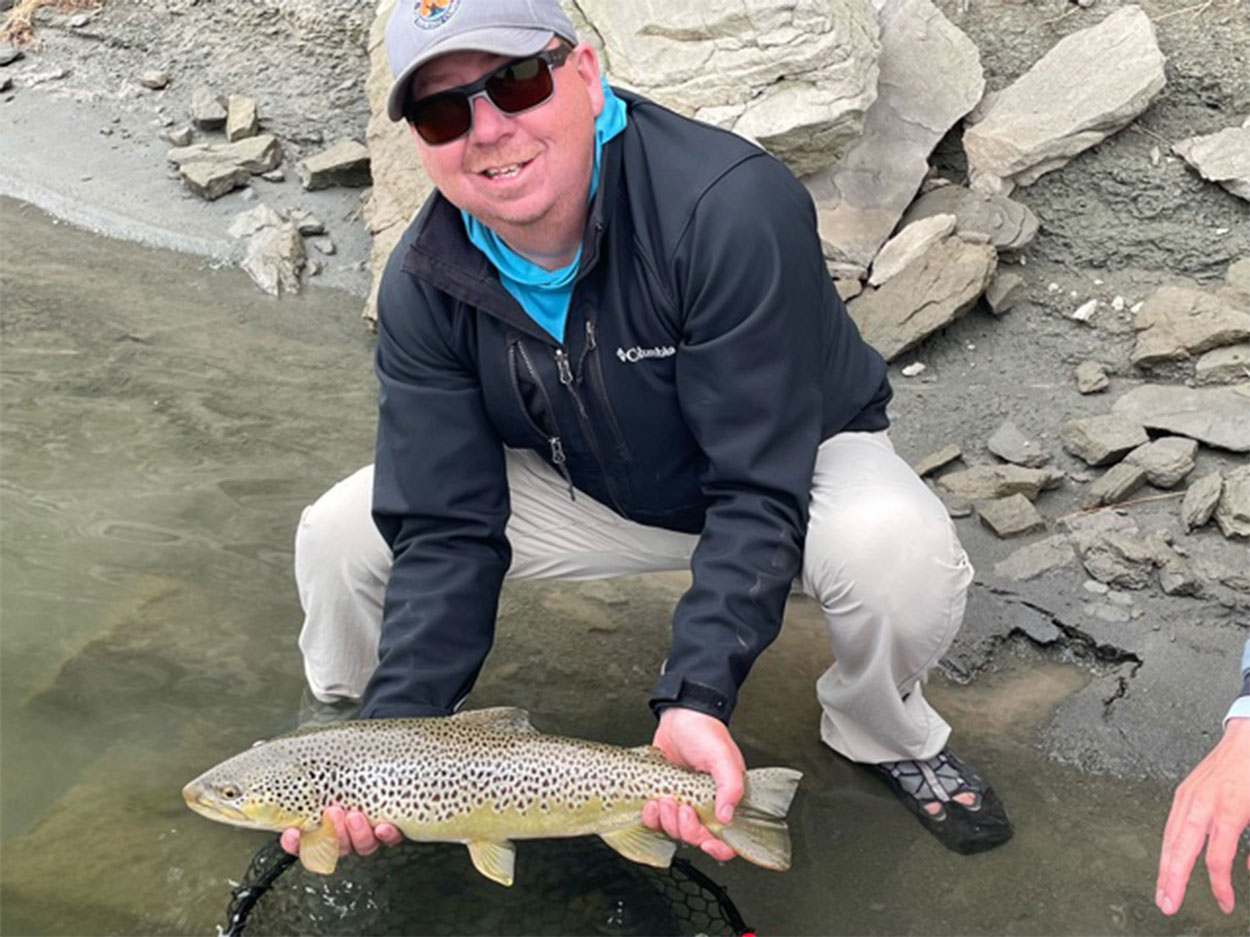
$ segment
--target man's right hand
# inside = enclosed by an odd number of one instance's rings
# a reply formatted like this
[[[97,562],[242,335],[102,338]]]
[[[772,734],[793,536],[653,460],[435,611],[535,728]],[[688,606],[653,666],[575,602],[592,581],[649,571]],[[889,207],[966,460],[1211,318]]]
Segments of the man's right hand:
[[[331,805],[325,808],[324,815],[333,823],[339,839],[339,855],[344,856],[353,852],[362,856],[370,855],[377,851],[380,845],[394,846],[404,839],[402,833],[390,823],[382,822],[373,826],[362,811],[347,811],[337,805]],[[280,841],[283,849],[293,855],[299,855],[300,832],[299,828],[291,827],[282,832]]]

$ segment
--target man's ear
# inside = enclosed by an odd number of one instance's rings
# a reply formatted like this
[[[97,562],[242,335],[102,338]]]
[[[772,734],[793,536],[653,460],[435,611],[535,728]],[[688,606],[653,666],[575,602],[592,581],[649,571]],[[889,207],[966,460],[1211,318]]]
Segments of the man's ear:
[[[600,70],[596,51],[591,44],[584,42],[574,47],[572,57],[579,76],[585,85],[592,105],[592,111],[596,117],[602,112],[604,101],[600,76]]]

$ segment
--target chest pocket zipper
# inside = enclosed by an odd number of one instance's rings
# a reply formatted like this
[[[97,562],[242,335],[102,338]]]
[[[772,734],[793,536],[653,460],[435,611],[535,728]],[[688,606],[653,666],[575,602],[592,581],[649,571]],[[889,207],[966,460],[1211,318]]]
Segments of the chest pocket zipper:
[[[509,339],[509,363],[510,377],[519,407],[532,428],[545,439],[550,449],[551,460],[566,482],[571,500],[576,501],[575,490],[567,465],[567,461],[551,401],[542,382],[518,336]],[[546,425],[542,425],[528,406],[520,382],[520,371],[522,366],[527,370],[529,381],[540,399]]]
[[[620,458],[626,462],[632,461],[631,453],[616,417],[608,395],[592,319],[588,317],[586,321],[586,340],[578,365],[579,382],[587,373],[587,358],[589,357],[591,391],[600,408],[604,413]]]

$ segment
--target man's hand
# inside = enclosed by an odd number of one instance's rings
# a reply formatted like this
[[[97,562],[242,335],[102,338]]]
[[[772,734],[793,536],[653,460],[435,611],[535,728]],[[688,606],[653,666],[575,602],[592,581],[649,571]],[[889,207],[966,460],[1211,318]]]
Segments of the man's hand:
[[[711,774],[715,785],[715,812],[719,823],[728,824],[743,793],[745,766],[742,756],[724,724],[718,719],[693,710],[671,707],[662,711],[652,744],[674,763]],[[699,820],[693,808],[687,804],[679,805],[669,797],[644,804],[642,816],[644,824],[653,829],[662,830],[669,836],[700,848],[709,855],[721,861],[732,859],[736,854],[732,848],[712,835]]]
[[[333,821],[339,840],[339,855],[344,856],[354,852],[362,856],[372,855],[382,844],[393,847],[403,839],[402,833],[390,823],[383,822],[373,826],[361,811],[346,811],[336,804],[325,808],[324,815]],[[282,848],[289,853],[295,855],[299,853],[300,832],[298,828],[291,827],[284,830],[280,840]]]
[[[1177,788],[1165,830],[1157,882],[1156,903],[1163,913],[1171,915],[1181,907],[1190,873],[1198,854],[1206,841],[1206,864],[1213,894],[1224,914],[1232,913],[1235,901],[1231,878],[1233,860],[1242,831],[1250,824],[1250,718],[1230,719],[1220,742]]]

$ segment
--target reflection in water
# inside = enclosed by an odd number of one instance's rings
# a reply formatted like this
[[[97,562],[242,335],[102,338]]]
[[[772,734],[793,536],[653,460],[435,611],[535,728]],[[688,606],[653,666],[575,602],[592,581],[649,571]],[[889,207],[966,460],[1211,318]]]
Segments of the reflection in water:
[[[357,320],[358,300],[322,291],[279,303],[258,293],[244,274],[204,270],[196,260],[110,242],[56,224],[27,208],[0,201],[7,235],[1,274],[0,573],[4,649],[0,663],[0,932],[19,934],[204,934],[223,922],[225,895],[261,841],[260,834],[208,822],[186,810],[178,793],[187,780],[254,740],[294,727],[302,686],[295,640],[300,618],[290,571],[291,537],[302,506],[371,456],[374,394],[370,339]],[[729,888],[744,916],[764,934],[1246,934],[1245,876],[1238,877],[1238,912],[1224,918],[1196,877],[1184,912],[1168,921],[1151,906],[1156,851],[1169,793],[1164,787],[1087,776],[1039,757],[1034,744],[1051,711],[1086,678],[1080,670],[1004,654],[1000,670],[963,689],[936,679],[928,692],[956,727],[958,749],[987,773],[1013,813],[1017,837],[995,853],[964,858],[945,851],[866,772],[838,760],[820,745],[813,685],[827,658],[815,609],[796,599],[781,639],[761,660],[744,691],[733,725],[750,765],[787,764],[806,774],[792,817],[795,866],[785,874],[694,859]],[[628,745],[647,741],[653,723],[644,703],[664,650],[668,620],[682,577],[655,577],[560,585],[510,585],[504,595],[497,645],[470,705],[523,705],[549,730]],[[590,908],[606,928],[631,929],[640,919],[608,897]],[[365,901],[388,901],[389,889],[376,886]]]

